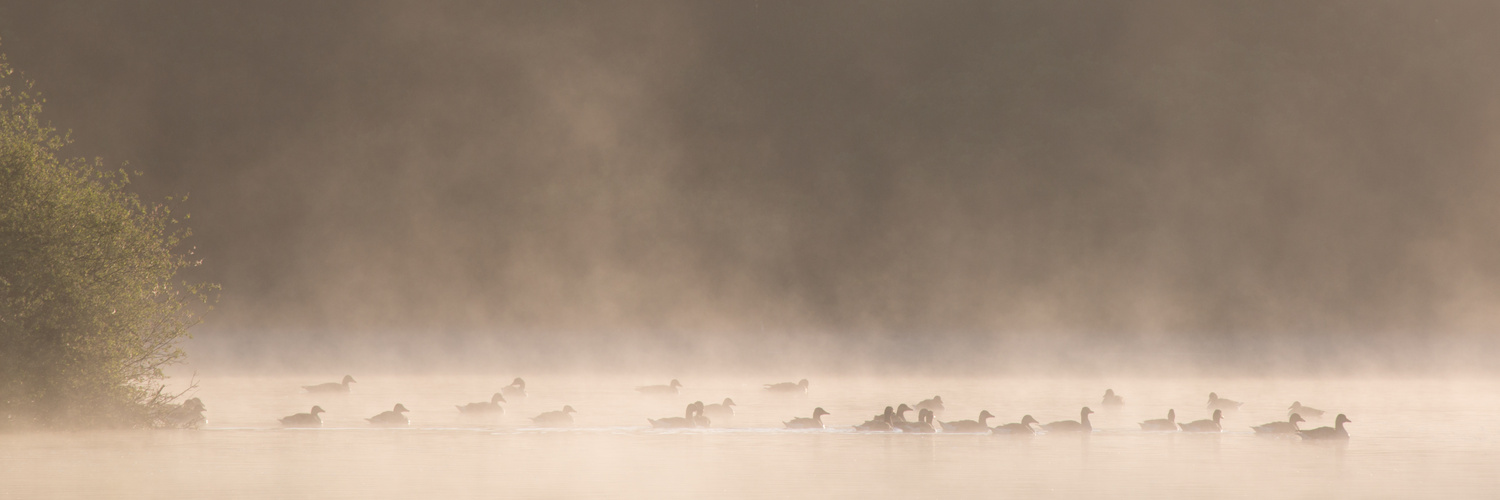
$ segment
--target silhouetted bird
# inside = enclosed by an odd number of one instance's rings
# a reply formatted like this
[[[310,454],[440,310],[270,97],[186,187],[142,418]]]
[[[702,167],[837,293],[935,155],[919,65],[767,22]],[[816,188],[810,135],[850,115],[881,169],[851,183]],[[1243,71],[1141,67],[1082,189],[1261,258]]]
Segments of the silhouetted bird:
[[[1324,427],[1308,430],[1301,430],[1297,432],[1303,439],[1310,440],[1335,440],[1348,439],[1349,436],[1343,425],[1345,423],[1353,423],[1343,413],[1336,416],[1335,427]]]
[[[784,423],[787,428],[792,429],[821,429],[825,426],[820,418],[824,415],[830,415],[823,408],[819,407],[814,410],[811,418],[795,418]]]
[[[770,392],[781,393],[788,393],[805,394],[809,385],[809,381],[805,378],[796,383],[792,383],[788,382],[772,384],[766,384],[764,389]]]
[[[1175,409],[1169,409],[1166,419],[1155,419],[1144,421],[1139,424],[1143,431],[1177,431],[1178,429],[1175,420]]]
[[[461,406],[454,405],[461,413],[469,415],[491,415],[498,416],[503,414],[504,410],[498,403],[507,401],[501,393],[494,393],[489,402],[476,402]]]
[[[398,403],[394,405],[393,410],[380,413],[373,417],[365,419],[372,424],[379,426],[404,426],[409,424],[409,420],[402,413],[410,411],[403,405]]]
[[[1220,422],[1222,418],[1222,409],[1215,409],[1211,419],[1207,420],[1201,420],[1185,423],[1178,424],[1182,431],[1187,432],[1222,432],[1222,427]]]
[[[683,386],[678,380],[674,379],[667,385],[660,385],[640,386],[635,389],[644,394],[678,394],[679,390],[678,389]]]
[[[352,376],[347,375],[338,383],[328,383],[305,386],[301,386],[310,393],[350,393],[348,384],[356,382]]]
[[[313,406],[309,413],[299,413],[279,419],[283,427],[321,427],[322,423],[318,414],[326,411],[318,406]]]
[[[1080,421],[1074,421],[1069,420],[1052,422],[1041,426],[1044,430],[1050,433],[1083,432],[1092,432],[1092,426],[1088,415],[1094,412],[1087,407],[1083,407],[1080,412]]]
[[[1297,423],[1306,421],[1299,414],[1293,413],[1286,422],[1273,422],[1257,426],[1252,426],[1252,429],[1258,434],[1293,434],[1299,431]]]

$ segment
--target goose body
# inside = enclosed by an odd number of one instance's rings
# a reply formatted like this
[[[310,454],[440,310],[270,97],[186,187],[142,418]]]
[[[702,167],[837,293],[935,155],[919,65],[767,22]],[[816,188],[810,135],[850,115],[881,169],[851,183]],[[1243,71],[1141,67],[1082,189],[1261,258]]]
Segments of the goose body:
[[[1039,424],[1039,422],[1030,415],[1024,415],[1020,422],[1004,424],[993,428],[992,432],[996,434],[1011,434],[1015,435],[1028,434],[1033,434],[1035,431],[1031,424]]]
[[[899,427],[901,431],[912,433],[935,433],[936,429],[933,424],[935,416],[931,410],[924,409],[919,411],[918,421],[913,423],[909,422],[905,423]]]
[[[1293,413],[1286,422],[1273,422],[1257,426],[1251,428],[1258,434],[1294,434],[1299,431],[1297,423],[1306,421],[1299,414]]]
[[[696,417],[702,410],[703,406],[703,402],[695,402],[686,406],[684,417],[670,417],[658,419],[647,419],[653,428],[690,428],[699,427]]]
[[[313,406],[309,413],[299,413],[279,419],[283,427],[296,428],[300,428],[321,427],[322,423],[318,414],[326,411],[318,406]]]
[[[785,382],[765,385],[765,390],[769,392],[789,394],[805,394],[809,385],[809,381],[805,378],[796,383]]]
[[[1123,398],[1120,396],[1115,394],[1112,389],[1107,389],[1103,397],[1102,404],[1105,406],[1117,406],[1123,404]]]
[[[820,407],[814,409],[812,418],[795,418],[784,423],[787,429],[821,429],[825,427],[821,420],[821,416],[830,414]]]
[[[502,415],[504,411],[499,402],[507,402],[504,396],[500,393],[495,393],[489,402],[476,402],[465,405],[454,405],[460,412],[467,415]]]
[[[644,394],[679,394],[679,388],[683,386],[678,380],[674,379],[665,385],[638,386],[636,390]]]
[[[1219,398],[1216,393],[1210,392],[1207,408],[1211,410],[1237,410],[1243,403],[1227,399]]]
[[[722,403],[709,404],[704,407],[702,413],[706,417],[716,420],[723,421],[730,419],[734,416],[734,411],[732,407],[737,405],[731,398],[725,398]]]
[[[410,411],[403,405],[399,403],[394,405],[393,410],[384,412],[367,419],[371,424],[379,426],[404,426],[409,424],[409,420],[402,413]]]
[[[1304,440],[1342,440],[1350,438],[1344,427],[1344,423],[1353,423],[1343,414],[1339,414],[1336,418],[1335,423],[1335,427],[1320,427],[1315,429],[1298,431],[1298,433]]]
[[[573,423],[573,419],[570,414],[577,412],[569,405],[565,405],[562,410],[556,411],[546,412],[532,418],[533,424],[537,426],[546,427],[560,427],[571,426]]]
[[[346,375],[341,382],[302,386],[308,393],[350,393],[348,384],[356,382],[351,375]]]
[[[1042,425],[1043,429],[1050,433],[1081,432],[1088,433],[1092,432],[1092,426],[1088,415],[1094,412],[1087,407],[1083,407],[1080,412],[1080,421],[1058,421]]]
[[[979,414],[977,421],[973,420],[964,420],[952,422],[939,422],[944,432],[951,433],[986,433],[992,431],[987,424],[987,419],[994,417],[986,409]]]
[[[1301,405],[1299,401],[1295,401],[1288,409],[1289,414],[1298,414],[1303,416],[1306,418],[1321,418],[1326,411]]]
[[[940,396],[934,396],[933,398],[921,401],[912,407],[917,410],[926,409],[932,410],[935,413],[939,411],[943,411],[945,408],[944,404]]]
[[[1187,432],[1222,432],[1222,427],[1220,423],[1222,416],[1222,410],[1215,409],[1211,419],[1207,420],[1201,420],[1185,423],[1178,424],[1182,431]]]
[[[1139,424],[1143,431],[1177,431],[1178,429],[1175,420],[1175,410],[1170,408],[1167,417],[1163,419],[1155,419],[1144,421]]]
[[[162,422],[166,427],[189,428],[197,428],[206,423],[206,419],[202,414],[207,410],[199,398],[194,397],[173,409],[162,417]]]
[[[893,407],[887,406],[882,415],[877,415],[872,419],[854,427],[856,431],[871,432],[890,432],[895,430],[893,423],[895,416],[895,411]]]
[[[510,385],[501,388],[501,393],[503,396],[512,400],[518,400],[525,399],[527,395],[525,387],[527,386],[525,382],[522,378],[516,377]]]

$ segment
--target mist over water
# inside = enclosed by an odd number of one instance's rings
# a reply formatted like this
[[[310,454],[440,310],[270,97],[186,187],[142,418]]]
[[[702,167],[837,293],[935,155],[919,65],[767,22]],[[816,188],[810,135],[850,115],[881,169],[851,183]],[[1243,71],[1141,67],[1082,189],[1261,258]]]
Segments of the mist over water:
[[[46,117],[76,138],[67,152],[145,173],[131,185],[147,200],[184,195],[198,266],[182,279],[222,284],[220,300],[194,333],[170,386],[204,399],[209,421],[200,431],[0,434],[0,497],[323,496],[493,497],[787,496],[1142,497],[1473,496],[1495,490],[1495,365],[1500,292],[1500,66],[1500,4],[1485,2],[630,2],[117,2],[0,0],[0,52],[48,98]],[[938,395],[951,402],[945,421],[993,411],[999,423],[1075,419],[1084,404],[1100,410],[1087,438],[857,434],[851,428],[887,406]],[[1330,425],[1336,412],[1351,416],[1350,441],[1336,445],[1254,437],[1247,427],[1282,419],[1291,400],[1332,411],[1303,428]],[[1208,418],[1203,397],[1211,390],[1248,403],[1215,435],[1140,432],[1136,423],[1176,409],[1180,422]],[[650,431],[644,419],[679,416],[688,402],[739,401],[736,419],[706,429]],[[533,383],[532,398],[507,403],[500,419],[464,420],[452,406],[482,400],[516,375]],[[527,418],[569,404],[579,409],[574,430],[534,430]],[[411,408],[411,428],[374,430],[363,420],[400,402]],[[347,396],[314,397],[297,389],[351,374],[360,380]],[[325,429],[280,430],[278,417],[325,407]],[[770,398],[760,384],[811,378],[806,397]],[[782,421],[829,409],[827,431],[785,431]],[[680,396],[645,398],[631,388],[678,378],[686,384]],[[1097,407],[1106,387],[1126,395],[1125,407]]]

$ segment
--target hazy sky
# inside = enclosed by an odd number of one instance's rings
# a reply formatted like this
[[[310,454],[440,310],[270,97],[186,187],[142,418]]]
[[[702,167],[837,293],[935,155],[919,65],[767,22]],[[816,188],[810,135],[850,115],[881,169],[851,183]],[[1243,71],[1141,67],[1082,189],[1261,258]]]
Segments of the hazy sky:
[[[1056,2],[486,2],[106,2],[0,0],[0,50],[49,97],[48,117],[75,134],[73,153],[146,172],[137,185],[151,198],[187,193],[203,279],[223,284],[222,301],[199,336],[265,332],[500,332],[515,339],[631,332],[668,343],[701,334],[747,338],[771,332],[816,332],[839,339],[926,337],[980,341],[1035,334],[1172,339],[1241,339],[1267,335],[1321,342],[1368,334],[1407,335],[1488,332],[1500,322],[1493,304],[1500,298],[1500,64],[1500,4],[1493,2]]]

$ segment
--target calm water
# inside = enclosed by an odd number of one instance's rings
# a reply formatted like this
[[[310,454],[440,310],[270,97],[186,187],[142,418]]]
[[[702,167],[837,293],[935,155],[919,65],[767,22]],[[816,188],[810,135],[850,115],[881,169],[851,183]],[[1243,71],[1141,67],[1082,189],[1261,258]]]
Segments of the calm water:
[[[198,394],[209,408],[207,428],[196,430],[0,435],[0,498],[520,498],[849,497],[990,497],[1313,498],[1495,497],[1500,494],[1500,434],[1496,426],[1500,382],[1488,380],[1221,380],[813,379],[808,396],[777,397],[759,390],[760,384],[781,380],[681,380],[687,385],[679,396],[649,397],[634,393],[633,386],[667,381],[635,378],[527,377],[530,398],[505,404],[506,414],[492,421],[462,418],[452,405],[485,400],[511,377],[396,378],[357,374],[352,395],[314,396],[301,393],[301,385],[336,380],[343,374],[292,378],[213,378],[202,380]],[[990,424],[1015,422],[1028,412],[1043,422],[1077,418],[1080,406],[1092,406],[1095,432],[1087,436],[1041,435],[1019,438],[973,435],[858,434],[847,426],[869,419],[887,404],[912,403],[941,393],[948,407],[938,420],[972,419],[982,408],[1000,416]],[[1330,426],[1337,411],[1353,419],[1348,443],[1313,443],[1255,436],[1247,426],[1282,419],[1293,399],[1330,412],[1302,427]],[[1144,433],[1135,424],[1176,408],[1179,422],[1207,418],[1206,397],[1210,390],[1247,404],[1226,416],[1224,434]],[[691,401],[719,402],[726,396],[740,404],[736,418],[710,430],[656,431],[644,419],[679,415]],[[566,405],[577,408],[577,428],[565,430],[528,429],[528,417]],[[372,429],[363,420],[400,402],[412,409],[410,429]],[[315,403],[326,409],[324,429],[279,430],[276,418],[308,410]],[[825,431],[785,431],[779,422],[808,414],[817,405],[830,411]],[[1126,406],[1110,409],[1097,404],[1106,387],[1126,397]]]

